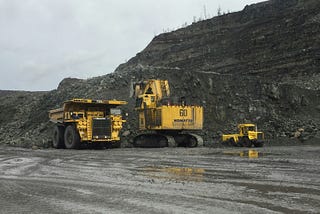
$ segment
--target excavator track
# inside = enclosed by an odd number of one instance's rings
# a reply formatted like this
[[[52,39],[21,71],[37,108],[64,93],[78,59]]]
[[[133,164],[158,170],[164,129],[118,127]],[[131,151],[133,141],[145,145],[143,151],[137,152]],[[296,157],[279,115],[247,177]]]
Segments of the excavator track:
[[[152,148],[167,147],[199,147],[203,146],[203,140],[201,136],[191,133],[187,133],[175,134],[171,135],[158,133],[150,133],[146,134],[141,134],[134,138],[134,144],[133,142],[134,147],[148,147]]]
[[[134,147],[154,148],[169,147],[176,147],[177,145],[173,136],[155,133],[149,133],[147,134],[141,134],[135,137],[133,143]]]
[[[196,147],[202,147],[204,145],[203,140],[204,139],[200,136],[192,133],[189,133],[189,135],[196,139],[197,143]]]
[[[178,146],[183,147],[196,147],[203,146],[203,138],[198,135],[191,133],[181,133],[174,135],[175,140]]]
[[[178,146],[173,136],[166,135],[162,135],[165,136],[167,139],[168,147],[177,147]]]

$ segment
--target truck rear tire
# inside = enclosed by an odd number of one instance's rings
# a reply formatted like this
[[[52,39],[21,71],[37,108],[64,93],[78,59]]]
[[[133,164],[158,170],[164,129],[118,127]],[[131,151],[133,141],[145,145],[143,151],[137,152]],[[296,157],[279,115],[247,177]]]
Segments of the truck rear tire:
[[[252,143],[255,145],[253,146],[258,147],[263,147],[264,143],[263,141],[256,141]]]
[[[65,146],[67,149],[79,149],[80,147],[80,138],[79,134],[76,129],[74,125],[68,125],[66,129],[64,134],[64,138]]]
[[[248,148],[252,147],[252,143],[248,137],[242,137],[240,141],[240,144],[244,147],[248,147]]]
[[[64,148],[64,128],[63,126],[55,125],[53,132],[52,144],[53,148],[59,149]]]

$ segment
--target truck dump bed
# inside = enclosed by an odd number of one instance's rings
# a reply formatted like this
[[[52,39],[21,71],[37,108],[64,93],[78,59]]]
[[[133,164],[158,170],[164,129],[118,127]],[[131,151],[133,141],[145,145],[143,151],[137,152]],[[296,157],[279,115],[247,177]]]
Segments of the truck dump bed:
[[[112,100],[102,100],[82,99],[73,99],[64,102],[63,107],[55,109],[49,111],[49,115],[50,121],[54,122],[55,123],[63,123],[67,116],[65,113],[71,110],[80,109],[84,109],[86,105],[92,107],[107,106],[111,108],[114,108],[120,105],[124,105],[128,103],[126,101]]]
[[[50,121],[54,122],[55,123],[62,123],[63,121],[64,112],[63,108],[57,108],[59,109],[54,109],[49,111],[49,115]]]

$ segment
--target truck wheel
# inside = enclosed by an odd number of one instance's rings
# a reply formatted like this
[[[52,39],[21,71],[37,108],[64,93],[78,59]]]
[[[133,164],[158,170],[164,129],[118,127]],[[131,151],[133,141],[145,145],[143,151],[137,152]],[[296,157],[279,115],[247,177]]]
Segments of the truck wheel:
[[[244,147],[252,147],[252,142],[248,139],[250,138],[244,137],[241,139],[241,145]]]
[[[258,147],[263,147],[264,143],[263,141],[256,141],[252,143],[255,145],[253,146]]]
[[[76,129],[73,125],[68,125],[66,129],[64,134],[64,138],[65,146],[67,149],[79,149],[80,147],[80,138],[79,134]]]
[[[53,144],[52,144],[54,148],[59,149],[64,148],[64,128],[65,127],[61,126],[56,125],[54,128],[53,133]]]
[[[228,143],[229,143],[230,146],[237,146],[237,144],[235,142],[234,138],[230,138]]]
[[[119,141],[115,141],[113,142],[112,142],[111,146],[112,144],[112,148],[121,148],[121,142]]]
[[[246,138],[244,138],[245,142],[244,140],[244,146],[250,148],[252,147],[252,143],[250,139]]]

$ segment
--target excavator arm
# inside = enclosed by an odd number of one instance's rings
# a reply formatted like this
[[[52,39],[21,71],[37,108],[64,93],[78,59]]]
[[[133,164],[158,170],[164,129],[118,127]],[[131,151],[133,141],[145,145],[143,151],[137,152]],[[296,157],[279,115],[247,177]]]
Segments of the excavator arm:
[[[168,80],[162,80],[150,79],[152,80],[141,81],[133,84],[133,91],[134,91],[133,95],[136,99],[136,109],[152,108],[156,107],[159,101],[165,97],[169,97],[170,96],[170,92]]]

